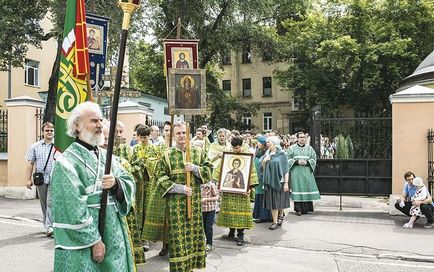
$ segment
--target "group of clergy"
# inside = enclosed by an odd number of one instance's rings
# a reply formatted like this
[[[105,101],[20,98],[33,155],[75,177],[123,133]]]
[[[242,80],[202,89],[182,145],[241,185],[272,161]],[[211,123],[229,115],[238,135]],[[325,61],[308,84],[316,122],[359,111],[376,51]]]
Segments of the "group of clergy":
[[[275,171],[274,162],[275,153],[269,151],[271,145],[270,141],[278,136],[270,135],[253,137],[249,134],[244,135],[222,128],[217,131],[215,141],[205,126],[196,130],[195,135],[191,140],[191,160],[187,163],[185,159],[186,145],[186,125],[181,123],[172,127],[172,143],[170,136],[171,123],[166,122],[163,129],[163,139],[155,144],[151,140],[151,129],[144,125],[136,126],[137,144],[130,148],[126,143],[118,145],[115,152],[120,158],[121,163],[133,176],[137,186],[135,202],[127,218],[130,231],[135,264],[145,263],[144,253],[148,248],[148,242],[163,241],[163,247],[158,255],[163,256],[169,253],[170,271],[189,271],[205,267],[206,261],[205,241],[203,233],[200,185],[210,181],[219,182],[223,152],[242,153],[254,153],[255,161],[263,161],[267,154],[271,162],[267,164],[269,171],[257,163],[250,170],[247,194],[220,193],[220,197],[216,224],[221,227],[229,228],[228,238],[234,240],[239,247],[245,245],[244,230],[253,228],[255,222],[272,221],[271,229],[281,226],[284,215],[281,208],[288,208],[290,194],[294,202],[295,214],[300,215],[313,211],[312,201],[320,198],[313,174],[316,163],[316,154],[312,147],[306,144],[306,133],[296,133],[297,141],[284,155],[286,162],[282,174],[288,173],[286,182],[291,181],[281,199],[274,195],[265,199],[260,195],[272,190],[264,179]],[[192,181],[189,189],[185,188],[186,180],[186,172],[191,170]],[[192,218],[187,219],[187,197],[189,197],[192,207]],[[277,219],[272,215],[279,205],[279,213]],[[281,183],[284,192],[284,175],[276,184]],[[252,214],[251,202],[255,202],[255,207]],[[268,198],[272,204],[266,205]]]

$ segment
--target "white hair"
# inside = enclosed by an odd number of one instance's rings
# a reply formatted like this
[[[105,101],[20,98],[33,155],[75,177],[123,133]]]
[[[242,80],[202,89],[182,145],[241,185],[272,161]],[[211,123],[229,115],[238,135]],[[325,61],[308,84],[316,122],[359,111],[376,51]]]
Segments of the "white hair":
[[[124,128],[125,130],[125,125],[122,121],[118,120],[116,124],[116,127]]]
[[[276,136],[270,136],[268,137],[267,137],[266,141],[269,142],[273,143],[276,147],[276,149],[281,149],[280,142],[280,138]]]
[[[66,126],[67,130],[66,132],[69,136],[74,138],[78,136],[78,133],[77,126],[81,126],[81,121],[80,119],[84,112],[87,111],[93,111],[99,113],[102,117],[102,114],[99,105],[95,103],[91,102],[83,102],[75,107],[70,114],[67,120],[67,124]]]

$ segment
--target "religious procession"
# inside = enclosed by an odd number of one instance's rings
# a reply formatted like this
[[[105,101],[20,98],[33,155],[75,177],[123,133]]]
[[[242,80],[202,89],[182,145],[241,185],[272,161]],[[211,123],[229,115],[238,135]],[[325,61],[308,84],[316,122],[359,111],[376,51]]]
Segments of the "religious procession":
[[[20,36],[8,48],[18,48],[0,62],[0,76],[8,73],[8,97],[0,105],[0,203],[8,204],[10,195],[35,200],[43,219],[30,219],[24,208],[21,216],[2,214],[9,209],[0,207],[0,225],[11,227],[2,234],[13,238],[0,238],[6,250],[23,244],[51,252],[50,264],[22,264],[33,271],[78,272],[84,271],[107,272],[168,271],[172,272],[277,270],[283,267],[297,271],[325,271],[336,266],[339,271],[365,271],[372,263],[376,271],[387,272],[381,267],[434,268],[430,266],[404,262],[415,256],[432,255],[426,244],[403,231],[415,228],[414,234],[428,235],[419,228],[432,229],[434,208],[431,194],[434,189],[433,130],[420,120],[432,115],[432,89],[414,84],[426,81],[434,64],[433,52],[424,61],[426,50],[412,51],[409,43],[417,38],[390,33],[396,26],[382,20],[404,12],[416,17],[434,13],[432,4],[411,3],[415,10],[377,0],[370,4],[350,1],[210,1],[71,0],[61,1],[36,0],[34,6],[18,8],[8,3],[5,11],[25,21],[28,31],[24,33],[18,28],[2,36]],[[364,14],[369,31],[387,29],[386,33],[364,36],[362,29],[348,35],[346,25],[362,26],[354,14]],[[6,257],[4,263],[6,272],[19,266],[14,258]],[[13,85],[21,68],[24,76],[23,92]],[[395,213],[409,217],[406,222],[386,217]],[[417,149],[417,154],[409,162],[407,145]],[[414,21],[409,29],[424,29],[429,25]],[[385,45],[379,43],[399,35],[400,41]],[[415,61],[422,62],[413,74],[407,75]],[[14,234],[25,228],[39,229],[28,234]],[[369,48],[357,41],[374,38]],[[408,240],[419,245],[416,249],[407,249]],[[362,56],[347,55],[376,48]],[[399,65],[395,63],[404,52],[409,52]],[[413,108],[399,107],[403,103],[414,103]],[[52,70],[40,55],[52,61]],[[341,258],[352,258],[349,267]],[[358,59],[363,65],[352,67]],[[419,44],[433,44],[430,39]],[[360,255],[371,259],[359,261]]]

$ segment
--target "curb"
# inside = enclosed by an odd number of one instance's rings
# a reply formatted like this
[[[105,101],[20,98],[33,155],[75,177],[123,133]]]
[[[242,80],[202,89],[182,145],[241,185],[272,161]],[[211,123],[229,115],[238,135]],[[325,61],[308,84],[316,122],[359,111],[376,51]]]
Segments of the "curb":
[[[0,219],[5,219],[18,221],[32,223],[42,223],[38,220],[34,219],[30,219],[22,217],[16,216],[0,215]]]
[[[380,254],[378,255],[378,259],[389,259],[406,261],[419,262],[421,262],[434,263],[434,256],[425,256],[421,255],[415,256],[399,254],[391,254],[383,253],[385,254]]]

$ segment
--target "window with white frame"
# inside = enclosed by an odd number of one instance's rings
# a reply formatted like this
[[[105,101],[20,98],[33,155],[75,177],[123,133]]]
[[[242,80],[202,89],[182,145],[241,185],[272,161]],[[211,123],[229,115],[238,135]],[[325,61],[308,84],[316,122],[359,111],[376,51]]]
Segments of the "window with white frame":
[[[39,87],[39,62],[34,60],[26,59],[25,62],[25,84],[27,85]]]
[[[271,131],[272,129],[272,113],[270,112],[265,112],[263,115],[263,125],[264,131]]]
[[[247,128],[251,128],[252,120],[251,115],[247,115],[242,117],[242,122],[245,126]]]

